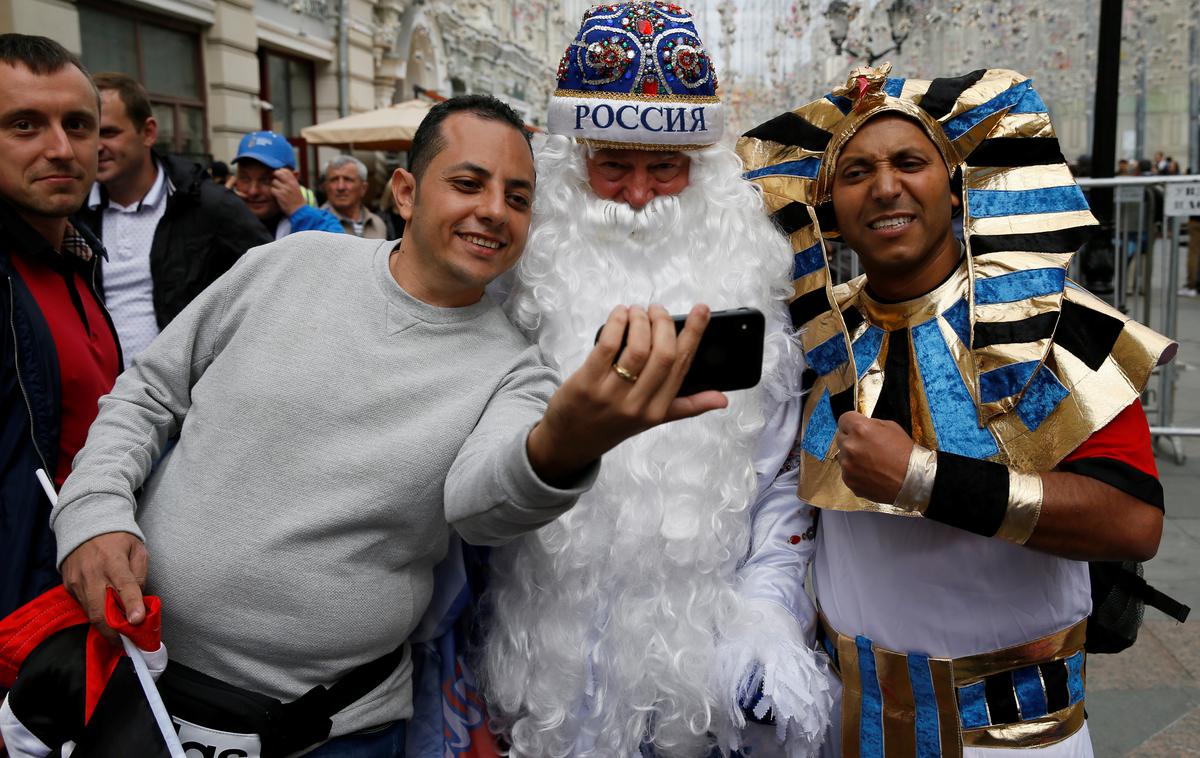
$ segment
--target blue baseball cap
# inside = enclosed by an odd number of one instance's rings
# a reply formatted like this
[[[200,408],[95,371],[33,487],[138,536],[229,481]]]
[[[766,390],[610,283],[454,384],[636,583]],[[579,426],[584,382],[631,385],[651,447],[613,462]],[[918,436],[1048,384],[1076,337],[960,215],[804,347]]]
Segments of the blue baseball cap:
[[[245,158],[252,159],[265,165],[272,169],[277,169],[285,167],[295,170],[296,166],[295,154],[292,147],[283,136],[271,131],[256,131],[245,135],[240,142],[237,154],[233,161],[235,163]]]

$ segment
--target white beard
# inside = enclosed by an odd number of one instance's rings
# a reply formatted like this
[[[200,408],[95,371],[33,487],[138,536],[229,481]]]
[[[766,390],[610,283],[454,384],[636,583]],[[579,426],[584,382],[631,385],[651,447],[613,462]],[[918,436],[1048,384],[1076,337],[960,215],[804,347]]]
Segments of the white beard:
[[[538,154],[538,186],[533,228],[507,308],[514,322],[534,336],[548,361],[566,375],[577,369],[591,349],[597,331],[614,305],[660,303],[673,313],[684,313],[700,301],[717,310],[751,305],[767,314],[768,333],[762,382],[755,389],[729,394],[729,408],[644,432],[605,455],[597,483],[571,511],[545,527],[493,552],[488,606],[492,614],[480,665],[494,725],[510,736],[513,756],[602,756],[628,758],[649,742],[659,756],[706,756],[715,744],[711,735],[728,728],[727,704],[718,703],[710,685],[718,631],[738,619],[743,607],[736,592],[735,570],[749,550],[750,508],[758,492],[753,459],[767,415],[794,392],[797,346],[784,329],[792,256],[788,245],[764,214],[756,189],[740,178],[741,164],[728,148],[714,147],[692,154],[690,185],[678,196],[657,199],[641,212],[596,198],[587,187],[583,149],[552,135]]]

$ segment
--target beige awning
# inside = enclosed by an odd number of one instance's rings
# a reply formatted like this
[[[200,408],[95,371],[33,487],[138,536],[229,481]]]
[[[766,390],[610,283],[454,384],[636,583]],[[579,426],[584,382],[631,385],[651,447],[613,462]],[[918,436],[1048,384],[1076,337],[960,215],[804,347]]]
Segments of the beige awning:
[[[412,99],[381,109],[352,115],[332,121],[304,128],[301,132],[303,138],[311,145],[325,145],[364,150],[407,150],[419,124],[434,104],[428,100]]]

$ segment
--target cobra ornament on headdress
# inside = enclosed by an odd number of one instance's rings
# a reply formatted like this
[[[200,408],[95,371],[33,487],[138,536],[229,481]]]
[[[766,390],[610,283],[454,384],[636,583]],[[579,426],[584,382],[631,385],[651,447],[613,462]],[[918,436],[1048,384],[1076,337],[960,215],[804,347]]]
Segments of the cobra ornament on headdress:
[[[1096,222],[1063,157],[1045,105],[1028,76],[997,68],[929,81],[890,77],[886,66],[854,69],[843,87],[748,131],[737,143],[749,177],[762,188],[768,211],[790,239],[795,253],[792,316],[816,380],[805,407],[802,449],[814,465],[806,466],[801,495],[820,506],[892,512],[891,507],[856,499],[843,485],[832,459],[836,418],[850,408],[868,412],[878,397],[888,351],[912,355],[922,371],[930,360],[958,369],[953,385],[912,387],[910,427],[914,438],[926,446],[1034,470],[1048,470],[1124,406],[1110,407],[1142,385],[1169,345],[1165,339],[1072,287],[1065,275],[1072,256],[1091,235]],[[884,112],[901,114],[918,123],[939,151],[951,175],[961,169],[966,263],[951,302],[923,302],[925,324],[915,312],[904,315],[914,324],[901,344],[891,345],[893,333],[870,323],[856,306],[865,279],[833,289],[823,239],[838,237],[831,204],[834,170],[842,150],[866,121]],[[1086,298],[1089,316],[1099,327],[1099,343],[1078,349],[1085,358],[1054,357],[1047,366],[1063,310]],[[1122,389],[1093,408],[1082,408],[1070,390],[1094,378],[1090,371],[1105,374]]]
[[[717,143],[723,133],[723,111],[716,93],[717,80],[712,61],[697,32],[690,12],[670,2],[632,2],[597,5],[586,11],[577,37],[569,44],[557,69],[558,83],[549,107],[547,131],[588,141],[592,146],[661,150],[695,149]]]

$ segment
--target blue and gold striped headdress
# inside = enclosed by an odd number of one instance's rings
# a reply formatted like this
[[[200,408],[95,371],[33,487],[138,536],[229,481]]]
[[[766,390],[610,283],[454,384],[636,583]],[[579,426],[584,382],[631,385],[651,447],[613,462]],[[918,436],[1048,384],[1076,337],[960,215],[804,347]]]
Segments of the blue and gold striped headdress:
[[[749,177],[762,188],[768,210],[790,239],[795,252],[793,318],[816,381],[805,407],[803,450],[813,459],[808,496],[823,490],[829,501],[848,496],[830,460],[837,415],[852,408],[867,411],[878,400],[886,356],[911,355],[923,373],[922,361],[939,361],[958,370],[945,386],[914,387],[905,412],[914,438],[926,446],[1033,470],[1047,470],[1135,398],[1170,342],[1075,288],[1065,277],[1073,253],[1091,236],[1096,222],[1062,155],[1045,106],[1029,78],[1008,69],[978,70],[964,76],[927,81],[888,77],[890,66],[852,70],[846,86],[754,128],[737,143]],[[881,113],[898,113],[918,122],[938,149],[951,174],[961,169],[966,265],[957,275],[953,299],[921,304],[927,315],[876,308],[877,321],[907,322],[902,346],[889,326],[875,326],[864,309],[863,278],[833,289],[823,239],[838,236],[828,223],[834,169],[841,151],[862,125]],[[1083,363],[1052,352],[1063,310],[1093,313],[1111,339],[1088,345]],[[1084,384],[1093,389],[1121,387],[1088,406],[1066,399]],[[859,501],[855,508],[889,511],[889,507]],[[1103,383],[1087,372],[1105,374]]]

